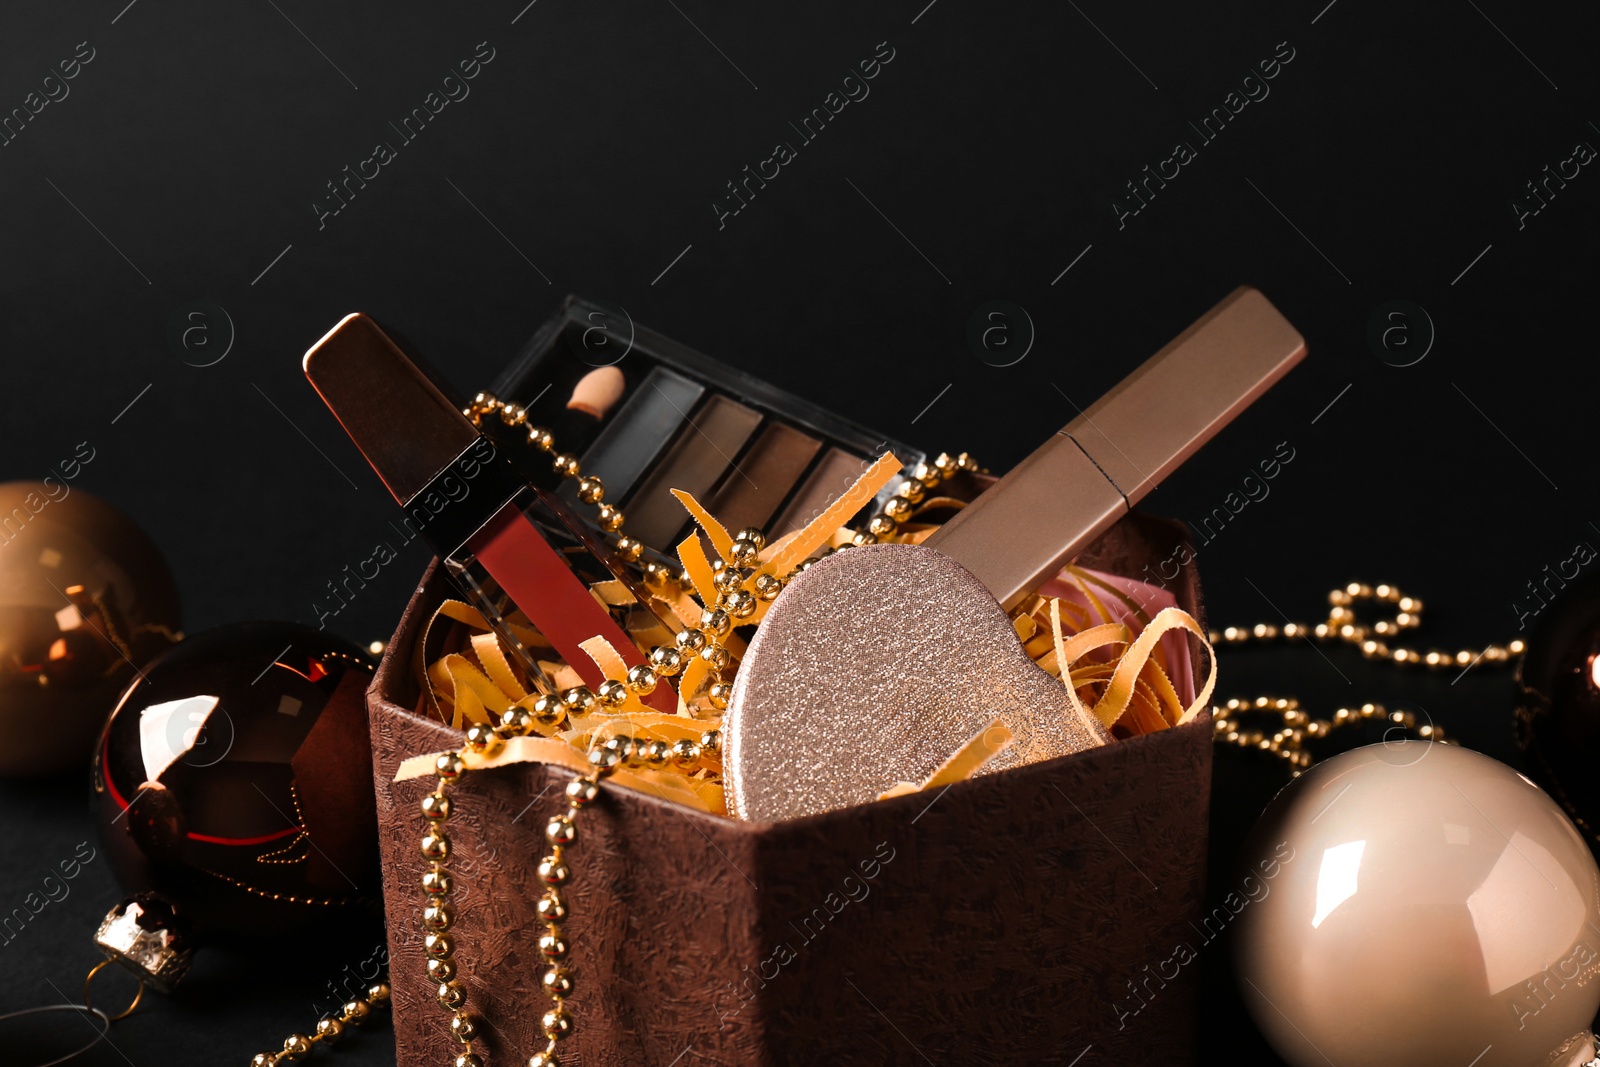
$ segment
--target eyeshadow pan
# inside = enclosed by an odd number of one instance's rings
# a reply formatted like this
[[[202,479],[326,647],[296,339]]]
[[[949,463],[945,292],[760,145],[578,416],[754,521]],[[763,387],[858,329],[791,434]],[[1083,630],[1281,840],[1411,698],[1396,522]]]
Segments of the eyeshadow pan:
[[[481,427],[530,482],[577,506],[577,482],[553,471],[550,454],[529,443],[525,426],[549,428],[561,452],[577,455],[582,472],[604,482],[604,501],[626,513],[624,531],[646,545],[648,559],[671,565],[676,545],[694,526],[667,490],[674,487],[690,490],[732,530],[750,524],[776,537],[780,521],[792,528],[823,507],[868,464],[863,459],[891,450],[909,467],[926,458],[921,451],[845,420],[829,411],[634,323],[616,306],[568,297],[557,314],[542,324],[490,388],[490,393],[526,406],[527,426],[485,418]],[[698,421],[716,395],[761,414],[736,447],[722,446],[701,460],[720,469],[702,485],[679,472],[657,479],[657,471],[679,446],[691,414]],[[568,399],[588,375],[624,373],[621,398],[598,419],[567,408]],[[576,507],[586,523],[598,530],[593,507]],[[608,356],[608,368],[595,368],[596,356]],[[768,434],[770,427],[779,425],[792,432]]]
[[[724,476],[750,482],[749,475],[734,460],[763,421],[760,413],[723,395],[713,394],[690,416],[661,460],[649,473],[623,508],[626,517],[625,532],[648,546],[670,552],[675,534],[684,528],[687,512],[669,490],[685,490],[704,502],[707,492]]]
[[[705,388],[689,378],[657,365],[623,404],[609,415],[607,424],[580,458],[580,470],[600,478],[605,486],[607,500],[621,500],[683,429],[689,413],[705,392]],[[567,479],[561,490],[564,499],[576,500],[576,483]]]
[[[836,448],[829,448],[773,526],[770,536],[776,538],[803,527],[822,512],[830,504],[844,494],[870,465],[870,461]]]
[[[769,422],[739,461],[737,470],[730,470],[704,503],[709,511],[732,533],[747,527],[763,529],[802,478],[823,445],[819,439],[783,423]]]

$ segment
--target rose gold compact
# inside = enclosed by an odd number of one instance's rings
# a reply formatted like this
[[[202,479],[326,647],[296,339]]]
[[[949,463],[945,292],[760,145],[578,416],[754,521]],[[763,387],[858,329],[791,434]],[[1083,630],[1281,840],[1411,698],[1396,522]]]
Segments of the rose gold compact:
[[[1062,683],[1034,664],[1022,649],[1006,613],[1061,568],[1306,355],[1304,339],[1259,291],[1242,286],[1202,317],[921,544],[876,545],[831,555],[799,575],[771,606],[742,659],[723,726],[725,791],[730,810],[741,818],[768,822],[871,801],[899,781],[922,782],[988,724],[1000,718],[1015,738],[981,773],[1048,759],[1105,743],[1111,738],[1099,721],[1073,708]]]

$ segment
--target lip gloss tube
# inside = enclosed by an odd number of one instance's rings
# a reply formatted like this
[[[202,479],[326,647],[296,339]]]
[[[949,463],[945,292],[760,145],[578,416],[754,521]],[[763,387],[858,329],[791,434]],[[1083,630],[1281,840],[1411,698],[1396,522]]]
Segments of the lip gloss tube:
[[[541,489],[527,483],[417,365],[369,317],[358,313],[346,316],[305,354],[306,376],[405,512],[405,522],[433,546],[450,578],[501,638],[534,689],[552,693],[555,688],[530,652],[511,633],[506,617],[518,608],[592,690],[606,679],[579,644],[595,635],[605,637],[630,667],[646,662],[642,652],[574,571],[574,565],[612,562],[593,559],[568,509]],[[643,701],[666,714],[676,712],[677,694],[665,678]],[[574,545],[558,550],[541,532],[541,528],[570,531]]]

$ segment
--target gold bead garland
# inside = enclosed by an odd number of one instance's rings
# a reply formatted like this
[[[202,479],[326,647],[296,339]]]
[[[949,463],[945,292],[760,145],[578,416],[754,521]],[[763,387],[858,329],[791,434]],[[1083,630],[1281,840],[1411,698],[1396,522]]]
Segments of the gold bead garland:
[[[338,1014],[321,1018],[312,1034],[292,1034],[284,1040],[282,1049],[276,1052],[260,1053],[252,1058],[250,1067],[275,1067],[279,1064],[304,1060],[319,1044],[335,1042],[345,1034],[349,1028],[362,1026],[371,1018],[375,1009],[388,1006],[390,999],[390,989],[387,983],[380,982],[371,986],[365,993],[345,1003]]]
[[[528,1067],[559,1067],[558,1046],[572,1034],[575,1022],[565,1003],[574,988],[573,975],[565,964],[572,950],[563,926],[571,911],[563,890],[573,876],[565,852],[578,841],[578,814],[599,796],[600,780],[620,766],[659,767],[669,760],[688,768],[709,755],[720,755],[721,731],[710,730],[697,742],[684,738],[670,745],[617,734],[592,745],[587,758],[594,770],[566,784],[567,810],[548,819],[544,832],[548,850],[538,863],[537,875],[547,888],[535,906],[544,928],[536,943],[547,964],[540,983],[551,1003],[540,1022],[547,1044],[528,1059]],[[462,749],[439,756],[435,764],[437,788],[421,800],[420,808],[426,827],[419,848],[429,865],[420,882],[426,899],[422,911],[427,977],[436,984],[436,1000],[450,1015],[450,1033],[462,1047],[453,1062],[455,1067],[482,1067],[482,1059],[472,1050],[480,1022],[467,1008],[467,994],[458,979],[454,956],[458,948],[451,930],[456,916],[451,903],[456,887],[447,867],[452,846],[445,826],[453,811],[448,789],[466,774],[465,752],[487,757],[497,754],[506,738],[527,733],[520,724],[507,722],[494,729],[476,725],[468,732]],[[614,681],[637,693],[646,675],[635,666],[626,681],[610,680],[601,686],[603,690]]]
[[[1507,666],[1525,651],[1525,642],[1516,638],[1505,645],[1489,644],[1477,652],[1465,648],[1453,653],[1437,649],[1423,653],[1413,648],[1389,645],[1384,639],[1421,625],[1423,603],[1388,584],[1371,585],[1355,582],[1328,592],[1329,613],[1325,621],[1312,626],[1291,621],[1280,625],[1259,623],[1251,627],[1230,627],[1208,634],[1213,645],[1233,646],[1296,639],[1345,642],[1359,647],[1364,657],[1401,666],[1423,666],[1433,670],[1468,669],[1480,662],[1490,666]],[[1305,739],[1326,737],[1332,729],[1362,721],[1387,720],[1392,728],[1414,730],[1420,739],[1446,742],[1443,728],[1431,723],[1417,727],[1414,714],[1408,711],[1389,712],[1379,703],[1338,708],[1331,719],[1312,719],[1294,698],[1257,697],[1252,700],[1230,699],[1226,705],[1212,707],[1215,741],[1272,753],[1289,763],[1293,777],[1311,766],[1314,757],[1304,747]],[[1392,605],[1396,615],[1367,625],[1358,623],[1352,606],[1360,600]],[[1241,720],[1251,714],[1280,715],[1283,728],[1269,732],[1247,728]]]
[[[597,507],[597,524],[604,532],[613,535],[615,551],[627,562],[638,564],[643,554],[643,544],[621,532],[625,515],[614,506],[604,503],[605,487],[600,477],[582,474],[578,457],[558,451],[553,434],[546,428],[529,425],[527,410],[521,406],[500,401],[491,394],[480,391],[462,413],[480,430],[486,418],[496,415],[504,426],[513,429],[524,428],[530,446],[551,456],[553,470],[562,477],[576,481],[576,493],[580,501]],[[652,561],[640,564],[647,581],[689,587],[688,576]]]
[[[749,527],[736,534],[726,560],[712,561],[715,596],[704,608],[699,627],[678,632],[674,644],[653,647],[647,657],[648,666],[635,667],[626,680],[627,688],[644,696],[654,690],[657,677],[674,677],[697,655],[711,668],[712,683],[706,688],[706,699],[714,710],[726,709],[732,685],[726,675],[733,659],[723,642],[739,621],[754,616],[759,603],[773,601],[792,578],[809,567],[809,559],[782,577],[759,568],[759,554],[768,542],[762,531]],[[478,428],[493,414],[510,428],[525,427],[529,445],[552,455],[553,469],[565,478],[576,480],[579,499],[598,508],[597,522],[615,538],[616,551],[625,561],[642,567],[646,581],[691,587],[687,573],[675,572],[651,560],[640,564],[644,546],[623,532],[624,514],[604,501],[605,487],[600,477],[582,474],[577,456],[558,452],[553,434],[545,428],[529,425],[525,407],[500,401],[488,393],[479,393],[463,413]],[[845,547],[875,543],[892,538],[928,492],[959,471],[978,471],[978,463],[966,452],[954,457],[942,452],[932,463],[918,463],[898,485],[882,510],[870,519],[865,530],[855,533]],[[560,703],[571,712],[585,711],[597,702],[613,706],[622,704],[628,697],[619,680],[612,680],[595,692],[581,686],[561,692]],[[682,694],[686,704],[696,694]]]
[[[1386,721],[1395,729],[1413,730],[1420,739],[1443,742],[1447,741],[1443,728],[1431,723],[1418,726],[1411,711],[1387,711],[1383,705],[1369,703],[1354,707],[1339,707],[1330,719],[1313,719],[1294,698],[1258,696],[1252,700],[1232,698],[1225,705],[1212,708],[1214,737],[1217,742],[1235,745],[1242,748],[1269,752],[1288,762],[1294,777],[1312,765],[1313,757],[1303,746],[1306,739],[1327,737],[1333,730],[1364,721]],[[1272,732],[1246,728],[1243,718],[1256,713],[1281,716],[1283,727]]]
[[[850,544],[860,546],[891,540],[912,514],[916,505],[922,502],[928,493],[959,472],[978,472],[981,468],[970,454],[964,452],[955,457],[942,452],[931,462],[922,462],[915,465],[879,511],[870,518],[862,531],[854,533]]]
[[[1352,583],[1328,594],[1330,609],[1325,621],[1312,626],[1292,621],[1282,625],[1259,623],[1251,627],[1230,627],[1209,633],[1213,645],[1233,646],[1284,639],[1300,639],[1347,642],[1358,647],[1366,658],[1389,662],[1402,666],[1425,666],[1434,670],[1465,669],[1480,661],[1494,665],[1505,665],[1524,651],[1524,642],[1517,638],[1504,646],[1491,643],[1477,652],[1465,648],[1454,653],[1435,649],[1423,654],[1414,648],[1390,646],[1384,639],[1421,625],[1423,608],[1421,600],[1403,595],[1395,585]],[[1395,606],[1395,616],[1366,625],[1357,622],[1352,605],[1358,601],[1372,601]]]

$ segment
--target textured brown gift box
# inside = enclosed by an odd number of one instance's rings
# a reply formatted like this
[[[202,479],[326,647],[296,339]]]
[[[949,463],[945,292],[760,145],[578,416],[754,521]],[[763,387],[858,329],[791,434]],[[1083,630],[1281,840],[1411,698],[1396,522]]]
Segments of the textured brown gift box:
[[[692,811],[613,786],[579,818],[579,841],[569,849],[574,1033],[559,1050],[567,1067],[818,1064],[1186,1064],[1194,1061],[1198,968],[1184,967],[1172,981],[1156,973],[1202,910],[1212,727],[1207,713],[1187,726],[920,794],[775,824],[745,823]],[[452,791],[457,963],[484,1035],[477,1047],[489,1064],[523,1064],[542,1044],[537,876],[544,821],[563,808],[567,770],[532,764],[470,775]],[[457,1049],[425,973],[420,931],[420,801],[433,780],[391,781],[403,758],[458,745],[456,733],[415,713],[420,695],[411,670],[412,643],[449,587],[435,566],[410,603],[369,694],[399,1064],[450,1063]],[[1182,525],[1135,515],[1116,525],[1078,560],[1087,566],[1150,580],[1186,536]],[[1189,562],[1169,585],[1181,606],[1201,618],[1199,579]]]

